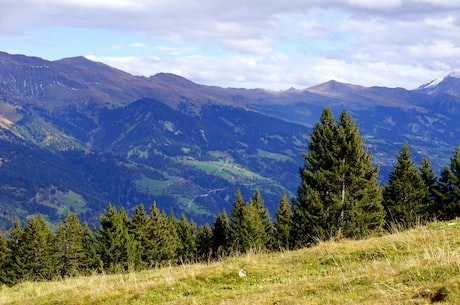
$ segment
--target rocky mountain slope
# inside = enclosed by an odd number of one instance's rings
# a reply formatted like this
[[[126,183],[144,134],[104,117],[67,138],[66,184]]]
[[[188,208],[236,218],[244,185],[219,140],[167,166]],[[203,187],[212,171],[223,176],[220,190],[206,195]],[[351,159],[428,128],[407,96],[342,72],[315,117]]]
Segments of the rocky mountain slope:
[[[381,181],[385,182],[403,142],[408,142],[417,161],[426,153],[437,170],[446,164],[458,142],[457,134],[460,124],[457,119],[460,103],[460,79],[456,73],[413,91],[400,88],[365,87],[332,81],[302,90],[274,91],[259,89],[222,88],[197,84],[176,75],[161,73],[148,78],[131,75],[103,64],[80,57],[49,61],[38,58],[0,53],[0,228],[9,227],[15,217],[24,218],[33,213],[44,213],[52,223],[59,220],[67,208],[74,211],[83,219],[93,222],[109,202],[129,209],[141,202],[148,204],[156,200],[159,207],[178,215],[183,212],[197,222],[211,221],[216,212],[230,209],[235,192],[239,187],[246,199],[259,187],[269,209],[274,212],[283,190],[294,195],[299,182],[298,169],[302,164],[301,153],[307,150],[309,132],[324,106],[330,106],[337,115],[345,106],[357,123],[375,162],[381,166]]]

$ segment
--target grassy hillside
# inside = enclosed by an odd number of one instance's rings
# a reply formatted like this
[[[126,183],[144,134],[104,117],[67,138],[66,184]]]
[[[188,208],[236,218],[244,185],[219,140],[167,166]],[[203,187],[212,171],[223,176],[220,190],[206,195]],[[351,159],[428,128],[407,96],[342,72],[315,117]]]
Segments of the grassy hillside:
[[[345,240],[321,243],[313,248],[274,254],[244,256],[210,264],[196,264],[118,275],[100,275],[62,280],[53,282],[35,283],[26,282],[11,288],[0,287],[0,304],[241,304],[432,304],[460,304],[460,220],[448,223],[435,223],[428,226],[394,234],[357,241]],[[241,268],[247,271],[247,277],[239,277],[238,272]]]

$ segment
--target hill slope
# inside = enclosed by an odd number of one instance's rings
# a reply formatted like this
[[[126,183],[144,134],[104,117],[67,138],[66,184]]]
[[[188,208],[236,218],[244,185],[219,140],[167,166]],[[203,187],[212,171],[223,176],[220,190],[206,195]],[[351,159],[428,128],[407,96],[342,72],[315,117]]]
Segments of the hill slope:
[[[214,263],[179,266],[134,273],[114,275],[101,275],[41,283],[23,283],[11,288],[1,287],[0,304],[189,304],[375,304],[458,304],[460,300],[460,220],[448,223],[437,223],[408,231],[358,241],[344,240],[336,242],[324,242],[312,248],[273,254],[249,255]],[[241,268],[248,272],[246,277],[239,277],[238,272]]]

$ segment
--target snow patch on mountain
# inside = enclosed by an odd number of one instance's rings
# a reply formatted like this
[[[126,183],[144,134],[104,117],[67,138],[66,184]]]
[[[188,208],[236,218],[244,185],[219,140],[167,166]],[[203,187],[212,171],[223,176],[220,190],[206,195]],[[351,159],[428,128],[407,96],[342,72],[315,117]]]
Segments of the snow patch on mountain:
[[[443,78],[441,78],[435,79],[427,83],[422,85],[415,90],[418,90],[425,89],[436,86],[437,85],[442,82],[445,78],[444,76]]]
[[[458,78],[460,78],[460,72],[454,72],[450,73],[447,77]]]
[[[460,78],[460,72],[453,72],[442,78],[438,78],[431,81],[427,83],[422,85],[415,90],[418,90],[425,89],[437,86],[437,85],[448,78]]]

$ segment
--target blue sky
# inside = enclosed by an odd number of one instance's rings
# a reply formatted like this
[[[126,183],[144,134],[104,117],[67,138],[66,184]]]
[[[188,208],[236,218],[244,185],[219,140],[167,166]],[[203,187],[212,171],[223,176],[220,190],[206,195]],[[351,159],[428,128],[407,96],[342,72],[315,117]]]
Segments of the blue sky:
[[[366,86],[380,86],[413,88],[454,71],[460,71],[460,0],[285,0],[281,1],[239,0],[228,1],[212,0],[3,0],[0,15],[0,50],[14,54],[23,54],[52,60],[81,55],[93,60],[103,62],[136,75],[150,76],[160,72],[176,73],[198,83],[228,87],[261,88],[281,90],[293,87],[301,89],[334,79],[338,81]]]

